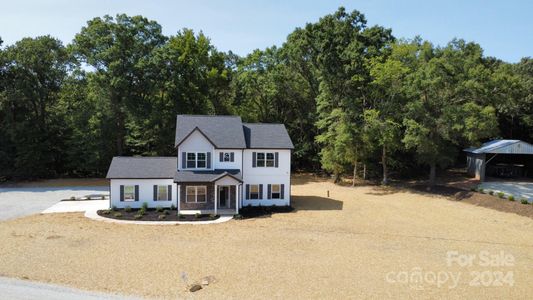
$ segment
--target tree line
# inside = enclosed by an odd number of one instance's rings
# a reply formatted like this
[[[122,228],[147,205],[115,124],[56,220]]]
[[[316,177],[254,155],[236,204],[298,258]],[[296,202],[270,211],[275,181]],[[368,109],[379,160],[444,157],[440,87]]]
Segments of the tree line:
[[[342,7],[335,12],[292,32],[282,46],[256,50],[245,56],[218,51],[205,34],[183,29],[171,36],[164,36],[160,24],[144,17],[123,15],[98,17],[88,21],[68,46],[50,36],[22,39],[14,44],[0,47],[0,180],[65,176],[84,177],[105,175],[111,158],[118,155],[176,155],[173,145],[176,114],[239,114],[246,122],[280,122],[285,124],[294,143],[293,168],[300,170],[325,170],[339,180],[343,174],[379,178],[386,184],[390,176],[403,177],[427,173],[433,183],[438,170],[455,163],[461,148],[499,137],[529,140],[533,138],[533,60],[529,57],[513,64],[483,55],[483,50],[478,44],[455,39],[444,46],[437,46],[420,38],[400,39],[393,36],[391,29],[380,26],[368,26],[364,15],[357,11],[348,12]]]

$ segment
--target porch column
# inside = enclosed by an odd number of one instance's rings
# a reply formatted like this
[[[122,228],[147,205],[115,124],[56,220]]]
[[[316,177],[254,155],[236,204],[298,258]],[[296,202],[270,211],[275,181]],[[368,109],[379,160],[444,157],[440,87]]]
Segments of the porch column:
[[[236,212],[234,213],[238,214],[239,208],[239,198],[240,198],[239,196],[240,192],[239,194],[240,186],[242,185],[235,185],[236,189],[235,188],[236,192],[235,198],[236,204],[235,206]]]
[[[214,206],[214,214],[217,215],[217,210],[218,194],[218,186],[219,185],[215,184],[214,192],[215,194],[214,203],[215,201]]]
[[[179,215],[180,211],[180,206],[181,198],[180,200],[181,195],[180,190],[181,190],[181,186],[179,183],[177,186],[177,212]]]

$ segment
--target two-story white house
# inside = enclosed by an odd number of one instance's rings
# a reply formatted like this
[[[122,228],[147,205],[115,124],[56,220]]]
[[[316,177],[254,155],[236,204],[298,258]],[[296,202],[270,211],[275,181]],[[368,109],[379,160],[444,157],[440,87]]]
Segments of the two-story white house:
[[[240,207],[251,205],[276,206],[290,205],[290,192],[291,154],[293,144],[283,124],[252,123],[243,123],[239,116],[177,115],[175,145],[178,157],[113,157],[107,176],[110,181],[110,206],[121,208],[128,206],[134,208],[139,207],[145,202],[151,207],[169,207],[173,205],[182,213],[238,213]]]

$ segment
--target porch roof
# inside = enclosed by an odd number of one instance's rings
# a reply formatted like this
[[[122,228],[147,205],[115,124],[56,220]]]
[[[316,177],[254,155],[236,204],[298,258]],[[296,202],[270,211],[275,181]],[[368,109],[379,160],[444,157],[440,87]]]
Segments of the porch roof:
[[[201,171],[199,170],[181,170],[176,172],[174,178],[174,182],[214,182],[226,176],[229,176],[242,183],[242,175],[240,170],[224,169],[216,169],[214,170]]]

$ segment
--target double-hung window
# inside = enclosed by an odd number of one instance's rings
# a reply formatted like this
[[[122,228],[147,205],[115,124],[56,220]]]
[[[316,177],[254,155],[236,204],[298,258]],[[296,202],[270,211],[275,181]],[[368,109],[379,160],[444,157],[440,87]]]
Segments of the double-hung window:
[[[196,168],[196,153],[192,152],[188,152],[187,155],[187,160],[186,165],[187,163],[187,168]]]
[[[256,162],[257,167],[265,167],[265,153],[259,152],[257,154],[257,164]]]
[[[266,152],[268,153],[265,153],[266,157],[266,167],[273,167],[275,166],[275,162],[274,153],[270,152]]]
[[[250,195],[249,199],[259,199],[259,185],[250,185]]]
[[[158,185],[157,188],[157,201],[167,201],[169,200],[168,193],[168,186],[166,185]]]
[[[205,152],[187,152],[186,157],[186,167],[189,168],[207,168],[207,153]]]
[[[124,186],[124,201],[135,201],[135,186],[131,185],[127,185],[129,186]]]
[[[281,185],[279,184],[272,184],[271,187],[271,198],[274,199],[281,199]]]
[[[256,166],[259,167],[275,167],[275,153],[273,152],[257,152],[256,155]]]
[[[186,202],[189,203],[204,203],[207,201],[206,190],[206,186],[187,186],[186,189]]]

